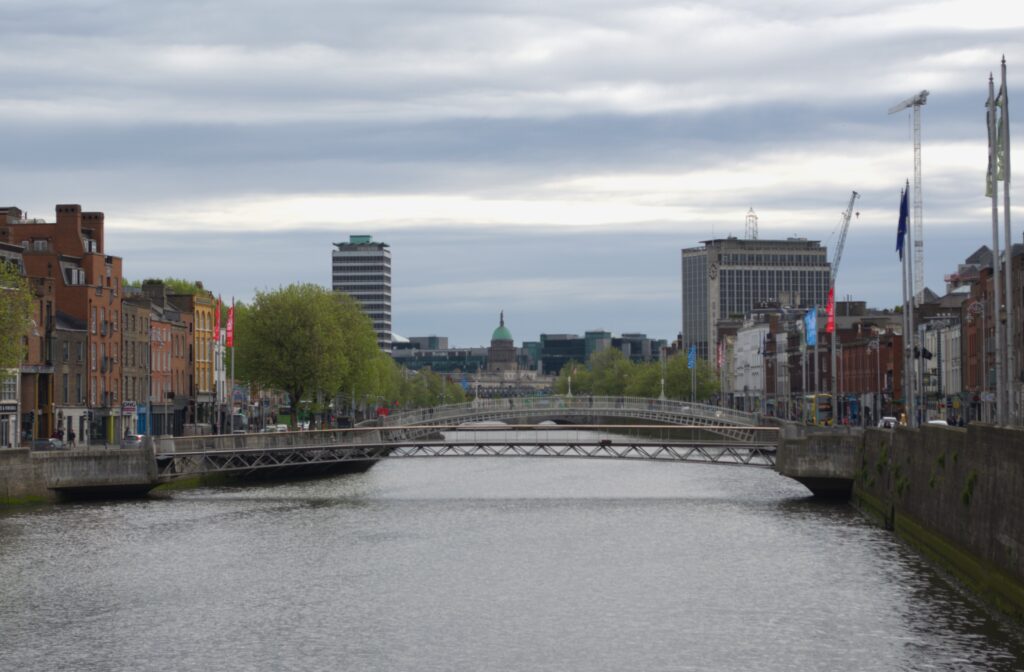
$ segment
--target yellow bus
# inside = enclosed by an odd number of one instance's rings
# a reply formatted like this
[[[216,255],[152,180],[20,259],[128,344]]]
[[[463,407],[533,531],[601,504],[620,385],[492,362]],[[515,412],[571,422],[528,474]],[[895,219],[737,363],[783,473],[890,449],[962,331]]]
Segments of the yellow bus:
[[[833,422],[833,402],[831,394],[813,394],[804,396],[803,401],[803,415],[805,424],[820,426],[830,426]]]

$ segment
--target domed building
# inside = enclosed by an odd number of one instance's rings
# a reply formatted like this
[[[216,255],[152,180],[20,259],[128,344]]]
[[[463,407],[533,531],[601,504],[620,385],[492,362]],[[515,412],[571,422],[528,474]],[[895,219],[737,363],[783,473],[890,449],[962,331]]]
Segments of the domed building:
[[[512,334],[505,325],[503,311],[501,311],[499,326],[494,330],[488,351],[487,372],[505,372],[518,370],[516,349],[514,345]]]

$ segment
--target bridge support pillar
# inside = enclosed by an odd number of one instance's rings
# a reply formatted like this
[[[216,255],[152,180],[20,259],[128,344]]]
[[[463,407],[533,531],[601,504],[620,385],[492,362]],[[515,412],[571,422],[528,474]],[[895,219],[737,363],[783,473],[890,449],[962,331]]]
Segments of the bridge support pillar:
[[[812,435],[801,439],[783,439],[777,452],[776,467],[778,473],[798,481],[810,490],[816,497],[850,499],[855,473],[856,437],[850,436],[839,437],[831,436],[816,437]]]

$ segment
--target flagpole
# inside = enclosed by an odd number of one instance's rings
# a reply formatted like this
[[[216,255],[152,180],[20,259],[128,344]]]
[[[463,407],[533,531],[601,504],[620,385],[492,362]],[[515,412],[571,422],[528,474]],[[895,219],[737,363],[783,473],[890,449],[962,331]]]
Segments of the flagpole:
[[[907,425],[911,427],[916,426],[915,420],[913,355],[912,296],[908,289],[911,280],[909,232],[911,227],[907,225],[909,218],[907,203],[909,196],[909,180],[901,194],[900,217],[900,226],[898,232],[897,248],[900,252],[902,283],[903,314],[902,318],[903,338],[903,374],[902,378],[904,411],[906,416]]]
[[[996,405],[996,424],[1006,425],[1005,411],[1006,411],[1003,363],[1004,351],[1003,329],[1001,323],[1002,303],[1002,289],[1000,281],[1001,261],[999,230],[998,195],[997,165],[996,161],[997,151],[997,143],[994,80],[990,73],[989,86],[988,109],[989,155],[989,178],[991,183],[993,254],[994,319],[995,343]]]
[[[1009,424],[1015,425],[1019,423],[1018,391],[1020,379],[1016,357],[1017,336],[1014,315],[1013,269],[1013,247],[1010,204],[1010,146],[1006,58],[1004,54],[1001,65],[1001,90],[1000,95],[1001,123],[1000,134],[1001,146],[999,150],[1003,160],[1003,191],[1004,239],[1007,261],[1005,271],[1007,367],[1007,420]]]
[[[233,401],[234,397],[233,395],[235,383],[235,358],[234,335],[234,319],[235,301],[233,296],[232,298],[231,308],[232,316],[232,332],[231,355],[231,378],[228,393],[228,408],[230,416],[233,417],[234,413]]]

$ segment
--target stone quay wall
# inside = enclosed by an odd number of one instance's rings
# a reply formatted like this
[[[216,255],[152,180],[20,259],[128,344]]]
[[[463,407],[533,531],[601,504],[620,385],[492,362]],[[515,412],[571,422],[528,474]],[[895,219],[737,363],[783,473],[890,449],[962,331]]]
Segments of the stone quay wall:
[[[929,425],[917,429],[867,430],[856,448],[852,503],[946,569],[990,603],[1019,621],[1024,620],[1024,430],[973,424],[964,429]]]

